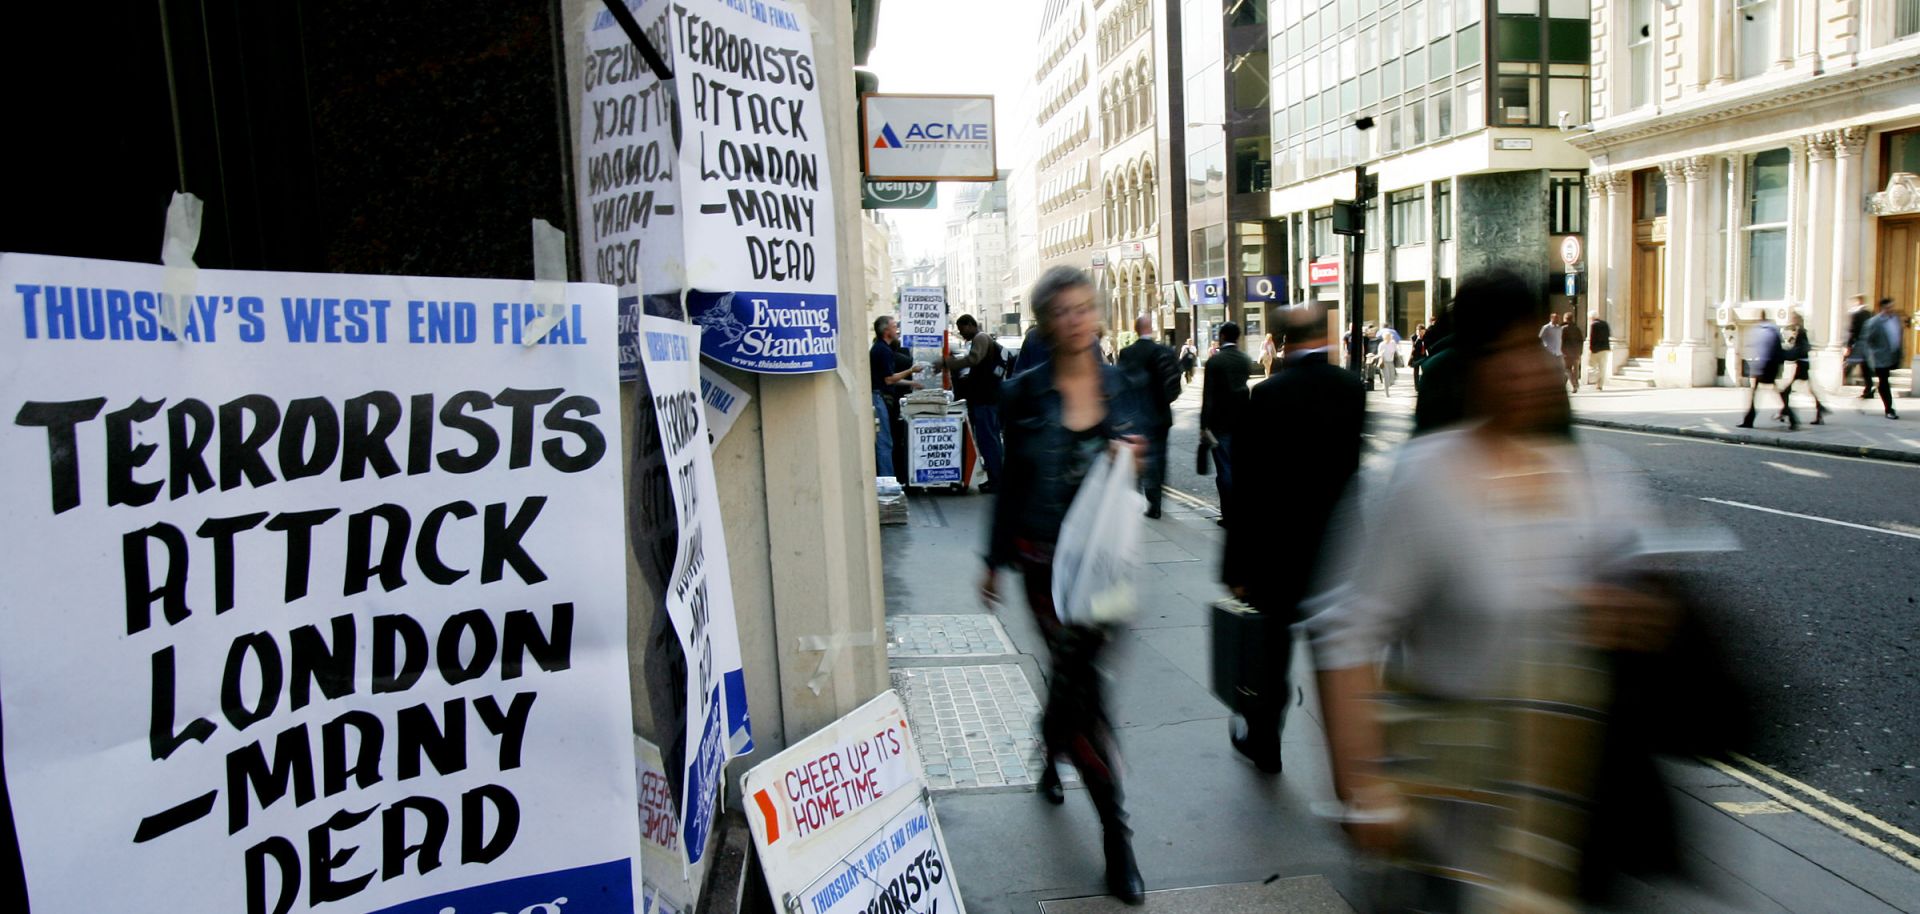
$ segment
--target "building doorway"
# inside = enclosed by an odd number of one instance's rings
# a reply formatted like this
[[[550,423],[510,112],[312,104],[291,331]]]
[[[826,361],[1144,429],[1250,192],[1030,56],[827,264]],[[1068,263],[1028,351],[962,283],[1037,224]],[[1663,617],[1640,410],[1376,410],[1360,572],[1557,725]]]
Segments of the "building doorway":
[[[1876,278],[1876,298],[1892,298],[1896,312],[1906,319],[1904,351],[1909,357],[1916,352],[1916,345],[1920,345],[1920,332],[1916,332],[1911,319],[1920,303],[1920,215],[1884,216],[1878,220],[1879,230]]]
[[[1630,268],[1631,319],[1626,338],[1629,358],[1648,358],[1664,333],[1664,306],[1667,188],[1663,173],[1656,169],[1646,169],[1634,173],[1634,245]]]

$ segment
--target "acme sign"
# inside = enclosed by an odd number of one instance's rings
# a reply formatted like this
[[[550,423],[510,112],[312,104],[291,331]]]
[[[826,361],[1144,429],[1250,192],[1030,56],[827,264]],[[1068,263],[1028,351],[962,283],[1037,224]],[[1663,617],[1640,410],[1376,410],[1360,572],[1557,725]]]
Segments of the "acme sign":
[[[989,96],[867,94],[861,97],[864,129],[863,162],[868,180],[874,181],[994,180],[998,175],[995,158],[994,99]]]

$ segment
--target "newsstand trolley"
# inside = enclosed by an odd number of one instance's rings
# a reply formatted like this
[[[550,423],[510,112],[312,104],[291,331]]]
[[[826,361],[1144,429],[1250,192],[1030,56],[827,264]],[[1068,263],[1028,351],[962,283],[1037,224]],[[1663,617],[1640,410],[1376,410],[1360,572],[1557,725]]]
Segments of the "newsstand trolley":
[[[958,400],[943,404],[911,403],[903,399],[901,403],[901,413],[906,425],[908,456],[907,460],[908,478],[901,481],[908,491],[928,491],[943,487],[955,494],[964,493],[971,485],[977,453],[965,400]],[[958,481],[921,485],[914,482],[913,455],[917,452],[914,419],[930,416],[959,419],[961,434],[961,463]],[[948,373],[942,372],[942,388],[952,390],[952,376]],[[942,340],[942,356],[950,355],[951,341]],[[939,410],[930,409],[937,405]]]

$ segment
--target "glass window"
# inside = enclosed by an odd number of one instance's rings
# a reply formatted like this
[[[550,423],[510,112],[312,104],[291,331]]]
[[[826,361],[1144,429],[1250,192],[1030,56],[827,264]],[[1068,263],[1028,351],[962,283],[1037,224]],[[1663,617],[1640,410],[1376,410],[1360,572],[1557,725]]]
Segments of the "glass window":
[[[1903,172],[1920,174],[1920,133],[1900,133],[1888,137],[1888,153],[1886,165],[1884,169],[1887,173]]]
[[[1435,36],[1446,35],[1454,30],[1454,0],[1432,0],[1428,3],[1429,17],[1429,36]]]
[[[1463,67],[1478,63],[1481,59],[1481,25],[1475,24],[1464,28],[1458,33],[1457,48],[1458,59],[1457,65]]]
[[[1585,193],[1583,175],[1575,172],[1554,172],[1550,178],[1550,234],[1580,234],[1584,232]]]
[[[1380,58],[1379,48],[1377,43],[1379,39],[1377,29],[1368,29],[1361,32],[1358,37],[1357,48],[1357,69],[1363,72],[1376,66]]]
[[[1455,0],[1454,7],[1459,25],[1464,26],[1479,22],[1481,17],[1481,9],[1485,0]]]
[[[1425,43],[1427,23],[1423,3],[1418,0],[1414,0],[1406,5],[1402,17],[1402,27],[1404,43],[1402,50],[1411,50]]]
[[[1408,52],[1404,57],[1402,65],[1405,83],[1409,89],[1420,86],[1427,81],[1426,56],[1424,48]]]
[[[1388,110],[1380,120],[1385,129],[1383,152],[1395,152],[1401,149],[1403,145],[1404,128],[1398,109]]]
[[[1234,155],[1235,193],[1249,193],[1266,191],[1272,187],[1269,153],[1269,138],[1265,136],[1251,137],[1238,137],[1233,140]]]
[[[1363,106],[1372,104],[1378,100],[1380,85],[1378,71],[1367,71],[1359,78],[1359,104]]]
[[[1503,15],[1512,14],[1537,16],[1539,12],[1540,0],[1498,0],[1496,12]]]
[[[1589,0],[1548,0],[1548,15],[1555,18],[1577,19],[1583,21],[1590,21],[1590,9]]]
[[[1398,14],[1390,12],[1382,16],[1380,28],[1380,55],[1382,60],[1388,59],[1398,54],[1401,49],[1400,19]]]
[[[1267,0],[1235,0],[1228,9],[1228,19],[1231,25],[1238,26],[1266,24],[1267,20]]]
[[[1379,250],[1381,245],[1381,200],[1380,196],[1376,196],[1367,203],[1365,218],[1364,229],[1367,250]]]
[[[1457,96],[1456,114],[1459,120],[1459,132],[1469,132],[1480,129],[1485,126],[1486,109],[1483,84],[1479,76],[1479,70],[1476,68],[1468,73],[1463,73],[1456,85],[1455,92]]]
[[[1496,58],[1503,61],[1539,61],[1542,57],[1542,20],[1536,17],[1503,17],[1496,20],[1495,53]]]
[[[1402,87],[1401,76],[1401,62],[1397,59],[1387,61],[1380,69],[1381,79],[1381,91],[1384,98],[1400,93]]]
[[[1267,106],[1269,98],[1268,89],[1268,54],[1263,50],[1249,52],[1236,59],[1231,70],[1233,98],[1233,109],[1238,110],[1252,110]]]
[[[1240,272],[1246,275],[1259,275],[1267,273],[1265,261],[1265,224],[1261,222],[1243,222],[1236,225],[1239,238]]]
[[[1426,240],[1425,188],[1417,188],[1389,194],[1391,243],[1395,246],[1421,244]]]
[[[1350,35],[1339,43],[1339,66],[1341,79],[1349,79],[1358,74],[1362,68],[1357,61],[1359,39]]]
[[[1432,95],[1429,100],[1433,136],[1436,140],[1451,136],[1454,131],[1453,110],[1453,93],[1443,88]]]
[[[1778,53],[1776,31],[1778,27],[1779,3],[1775,0],[1735,0],[1736,25],[1735,30],[1735,52],[1737,75],[1741,80],[1765,73]]]
[[[1667,185],[1664,174],[1658,169],[1647,169],[1635,173],[1635,221],[1647,221],[1664,217],[1667,210]]]
[[[1898,38],[1912,35],[1920,31],[1920,0],[1897,0],[1894,4],[1894,36]]]
[[[1342,119],[1347,119],[1358,106],[1358,80],[1347,80],[1340,86],[1340,111]]]
[[[1425,144],[1427,140],[1426,127],[1426,107],[1424,99],[1416,97],[1409,97],[1408,103],[1401,109],[1403,117],[1406,121],[1405,139],[1409,148]]]
[[[1309,256],[1315,258],[1327,256],[1339,253],[1332,230],[1332,210],[1331,207],[1313,211],[1309,215]]]
[[[1428,54],[1432,78],[1438,79],[1450,74],[1454,67],[1452,56],[1452,37],[1449,33],[1435,40],[1429,47]]]
[[[1225,183],[1225,157],[1224,144],[1216,142],[1207,147],[1190,154],[1188,164],[1189,204],[1198,205],[1224,195]]]
[[[1587,80],[1583,78],[1550,78],[1549,83],[1548,107],[1556,126],[1560,123],[1561,113],[1565,112],[1567,125],[1574,128],[1590,122],[1589,109],[1590,101]]]
[[[1553,19],[1548,22],[1549,31],[1548,52],[1550,61],[1565,63],[1587,63],[1589,59],[1591,26],[1587,20]]]
[[[1651,104],[1654,94],[1656,75],[1656,43],[1654,39],[1655,20],[1654,15],[1655,0],[1631,0],[1628,42],[1629,53],[1630,105],[1634,110]]]
[[[1755,301],[1777,301],[1785,298],[1787,217],[1789,208],[1787,187],[1790,158],[1789,150],[1777,149],[1751,156],[1748,163],[1747,250],[1747,299]]]
[[[1454,215],[1452,211],[1452,189],[1450,180],[1436,183],[1434,194],[1435,222],[1436,227],[1435,238],[1439,241],[1449,241],[1453,239]]]
[[[1495,85],[1494,115],[1493,124],[1509,126],[1539,125],[1539,78],[1535,76],[1500,74]]]

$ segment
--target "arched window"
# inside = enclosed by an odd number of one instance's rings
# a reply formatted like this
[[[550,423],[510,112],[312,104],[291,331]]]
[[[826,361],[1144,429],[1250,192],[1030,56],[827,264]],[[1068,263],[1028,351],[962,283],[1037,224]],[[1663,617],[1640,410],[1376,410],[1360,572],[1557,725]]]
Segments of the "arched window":
[[[1132,100],[1137,107],[1139,120],[1143,126],[1152,123],[1153,115],[1153,105],[1152,72],[1148,62],[1144,56],[1135,64],[1135,69],[1138,74],[1140,89]]]
[[[1149,233],[1157,228],[1157,179],[1152,158],[1147,158],[1142,165],[1142,174],[1144,215],[1143,220]]]

